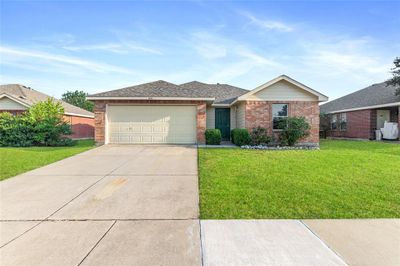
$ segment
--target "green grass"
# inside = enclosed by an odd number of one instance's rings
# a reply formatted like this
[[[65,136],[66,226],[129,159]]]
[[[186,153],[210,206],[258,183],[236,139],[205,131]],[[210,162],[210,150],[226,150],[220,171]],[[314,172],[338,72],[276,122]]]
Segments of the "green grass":
[[[0,148],[0,181],[8,178],[28,171],[54,162],[90,149],[94,147],[94,140],[79,140],[76,145],[69,147],[40,147],[18,148]]]
[[[321,142],[321,150],[311,151],[262,151],[235,149],[199,149],[200,193],[201,219],[218,219],[283,218],[287,219],[312,218],[367,218],[400,217],[400,145],[374,142],[344,141],[327,140]]]

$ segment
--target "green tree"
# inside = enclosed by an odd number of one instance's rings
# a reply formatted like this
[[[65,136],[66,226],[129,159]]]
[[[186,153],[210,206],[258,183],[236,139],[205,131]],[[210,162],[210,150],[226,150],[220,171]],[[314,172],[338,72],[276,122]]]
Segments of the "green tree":
[[[393,77],[385,82],[387,86],[393,85],[391,86],[397,87],[395,94],[398,95],[400,95],[400,57],[396,57],[393,63],[394,63],[395,66],[390,70],[392,70],[391,72],[393,75]]]
[[[88,94],[83,91],[79,91],[77,90],[75,91],[69,91],[63,94],[62,96],[62,100],[68,103],[78,107],[82,108],[91,112],[93,111],[94,105],[93,103],[85,99]]]
[[[280,133],[280,140],[282,145],[286,145],[293,146],[301,139],[309,135],[310,135],[310,131],[311,127],[308,123],[304,117],[290,117],[283,119],[280,123],[280,128],[282,128],[282,131]]]

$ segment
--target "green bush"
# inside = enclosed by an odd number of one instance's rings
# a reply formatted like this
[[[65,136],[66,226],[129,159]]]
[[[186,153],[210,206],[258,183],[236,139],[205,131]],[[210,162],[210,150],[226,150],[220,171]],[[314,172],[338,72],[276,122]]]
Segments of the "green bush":
[[[29,119],[29,118],[23,115],[18,115],[14,116],[8,112],[0,113],[0,146],[6,146],[23,147],[32,146],[34,136],[33,125]]]
[[[209,145],[220,145],[222,138],[221,131],[218,129],[207,129],[205,132],[206,144]]]
[[[63,116],[64,110],[61,104],[50,99],[44,102],[40,102],[30,107],[28,111],[22,114],[14,116],[9,113],[2,113],[0,116],[0,146],[13,146],[17,147],[26,146],[61,146],[72,145],[74,142],[64,136],[72,134],[71,126],[65,122]]]
[[[249,145],[251,141],[251,139],[249,133],[247,129],[237,128],[232,130],[231,131],[231,138],[233,143],[238,146]]]
[[[267,129],[262,127],[255,127],[257,128],[253,128],[250,135],[251,141],[251,145],[265,145],[269,144],[272,140],[272,138],[271,137],[267,135]]]
[[[282,145],[286,145],[293,146],[301,139],[309,135],[310,134],[309,130],[311,129],[310,125],[307,122],[304,117],[290,117],[282,120],[280,125],[282,129],[280,133],[280,141]]]

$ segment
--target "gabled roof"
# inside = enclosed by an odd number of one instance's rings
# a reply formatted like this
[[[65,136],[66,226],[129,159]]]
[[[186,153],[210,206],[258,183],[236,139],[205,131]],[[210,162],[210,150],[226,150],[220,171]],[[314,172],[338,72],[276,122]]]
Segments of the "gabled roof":
[[[327,101],[328,97],[320,93],[301,83],[285,75],[281,75],[263,84],[243,95],[239,97],[238,96],[238,100],[246,100],[248,96],[252,95],[262,90],[267,88],[272,85],[283,80],[294,85],[299,88],[304,90],[316,96],[317,96],[319,101]]]
[[[214,100],[212,96],[206,95],[200,90],[187,89],[178,85],[161,80],[153,82],[147,83],[124,88],[91,95],[87,98],[93,100],[105,98],[109,99],[132,98],[138,98],[136,99],[145,98],[160,99],[167,98],[184,99],[186,100],[191,99]]]
[[[208,84],[196,81],[191,82],[185,83],[180,85],[181,87],[195,91],[200,94],[206,96],[210,96],[215,98],[214,104],[230,104],[238,97],[250,91],[233,86],[226,84]]]
[[[284,75],[282,75],[262,85],[251,91],[226,84],[210,84],[194,81],[178,85],[161,80],[110,91],[95,94],[88,96],[88,100],[102,100],[106,99],[110,100],[129,99],[135,100],[139,99],[154,100],[162,100],[166,99],[173,100],[203,100],[212,102],[215,105],[228,106],[239,100],[245,100],[247,96],[255,93],[282,80],[285,80],[293,85],[318,97],[319,101],[325,101],[328,99],[325,95],[321,94],[302,84]]]
[[[60,100],[54,98],[50,96],[40,92],[28,87],[18,84],[8,84],[4,85],[0,85],[0,98],[6,97],[19,103],[27,107],[28,107],[38,102],[46,100],[50,98],[60,103],[64,108],[65,114],[69,115],[73,115],[87,117],[94,117],[93,113]]]
[[[331,113],[350,110],[354,109],[359,110],[366,109],[377,108],[380,106],[400,105],[400,96],[396,96],[395,93],[396,88],[393,86],[386,86],[385,82],[375,84],[332,101],[320,106],[321,113]]]

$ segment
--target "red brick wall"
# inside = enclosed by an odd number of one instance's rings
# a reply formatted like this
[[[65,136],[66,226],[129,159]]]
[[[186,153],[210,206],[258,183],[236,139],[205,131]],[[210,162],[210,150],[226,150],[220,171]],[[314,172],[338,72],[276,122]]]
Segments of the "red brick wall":
[[[372,110],[368,109],[369,110],[361,110],[357,111],[347,112],[347,131],[340,131],[339,128],[334,131],[330,131],[330,136],[333,137],[357,138],[366,139],[370,139],[374,138],[374,131],[376,128],[376,114],[377,116],[376,110]],[[337,114],[338,120],[339,122],[339,114]]]
[[[279,136],[278,131],[273,131],[272,126],[272,105],[278,103],[285,103],[289,105],[288,116],[304,116],[311,127],[310,135],[301,141],[305,143],[319,143],[319,109],[318,102],[304,101],[247,101],[245,109],[245,124],[247,129],[251,130],[256,127],[260,126],[266,128],[267,128],[269,136],[270,135],[274,134],[276,140]]]
[[[105,140],[105,118],[106,104],[125,104],[129,105],[140,104],[175,105],[184,104],[197,105],[197,143],[204,143],[205,141],[206,119],[206,103],[202,101],[183,101],[161,100],[96,100],[95,103],[94,114],[95,112],[95,140],[98,145],[104,144]]]
[[[81,117],[75,116],[64,115],[64,119],[71,125],[73,133],[70,137],[70,138],[75,139],[90,138],[94,138],[94,118]]]

